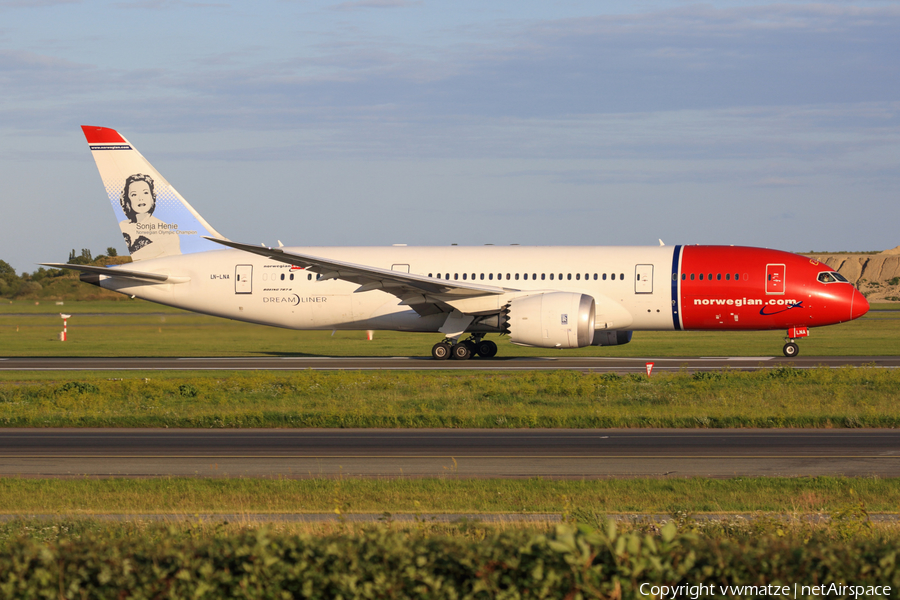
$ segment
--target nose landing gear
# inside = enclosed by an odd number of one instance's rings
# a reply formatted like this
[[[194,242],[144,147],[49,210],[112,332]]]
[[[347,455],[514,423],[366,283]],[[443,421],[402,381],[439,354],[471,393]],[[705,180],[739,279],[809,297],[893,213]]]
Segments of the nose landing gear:
[[[483,340],[483,335],[472,335],[469,339],[453,343],[448,339],[434,345],[432,349],[432,357],[437,360],[445,360],[451,358],[457,360],[467,360],[475,356],[480,356],[484,358],[492,358],[497,354],[498,348],[495,342],[487,340]]]
[[[796,357],[799,353],[799,347],[795,342],[796,338],[806,337],[809,335],[809,331],[807,327],[792,327],[787,330],[787,336],[785,339],[786,343],[783,348],[783,352],[786,357],[791,358]]]

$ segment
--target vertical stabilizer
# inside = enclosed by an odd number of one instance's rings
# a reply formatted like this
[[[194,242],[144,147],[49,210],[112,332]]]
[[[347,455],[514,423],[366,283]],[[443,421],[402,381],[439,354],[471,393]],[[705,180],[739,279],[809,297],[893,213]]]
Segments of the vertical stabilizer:
[[[89,126],[81,126],[91,150],[129,251],[134,261],[220,249],[217,245],[202,236],[208,236],[224,239],[154,168],[126,139],[113,129]]]

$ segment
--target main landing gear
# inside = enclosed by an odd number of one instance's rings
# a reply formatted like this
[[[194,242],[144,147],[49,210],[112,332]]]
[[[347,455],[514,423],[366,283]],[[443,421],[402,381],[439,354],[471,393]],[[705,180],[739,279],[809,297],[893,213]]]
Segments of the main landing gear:
[[[453,359],[458,360],[467,360],[477,355],[486,358],[492,358],[497,354],[498,348],[495,342],[484,340],[482,336],[473,335],[469,339],[452,343],[451,340],[445,340],[434,345],[432,349],[432,355],[434,359],[439,360]]]
[[[799,355],[799,347],[795,342],[795,338],[807,337],[809,335],[809,331],[807,327],[793,327],[787,330],[787,335],[783,349],[784,355],[789,358],[793,358]]]

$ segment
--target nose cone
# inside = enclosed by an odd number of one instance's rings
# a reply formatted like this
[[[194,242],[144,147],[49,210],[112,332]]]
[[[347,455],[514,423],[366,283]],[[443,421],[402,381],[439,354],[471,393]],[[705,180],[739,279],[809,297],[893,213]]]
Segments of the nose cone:
[[[855,288],[853,288],[850,303],[851,320],[861,317],[869,311],[870,306],[866,298]]]

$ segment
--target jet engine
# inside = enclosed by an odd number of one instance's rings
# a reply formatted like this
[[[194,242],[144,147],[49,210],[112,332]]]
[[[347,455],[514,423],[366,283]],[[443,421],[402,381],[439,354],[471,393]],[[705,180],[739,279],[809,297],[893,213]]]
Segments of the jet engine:
[[[633,332],[632,331],[600,330],[595,330],[593,337],[592,346],[610,346],[627,344],[631,341]]]
[[[506,309],[506,327],[509,333],[511,342],[520,345],[548,348],[578,348],[590,345],[593,341],[595,316],[595,302],[593,297],[581,293],[561,292],[549,292],[525,297],[513,299]]]

